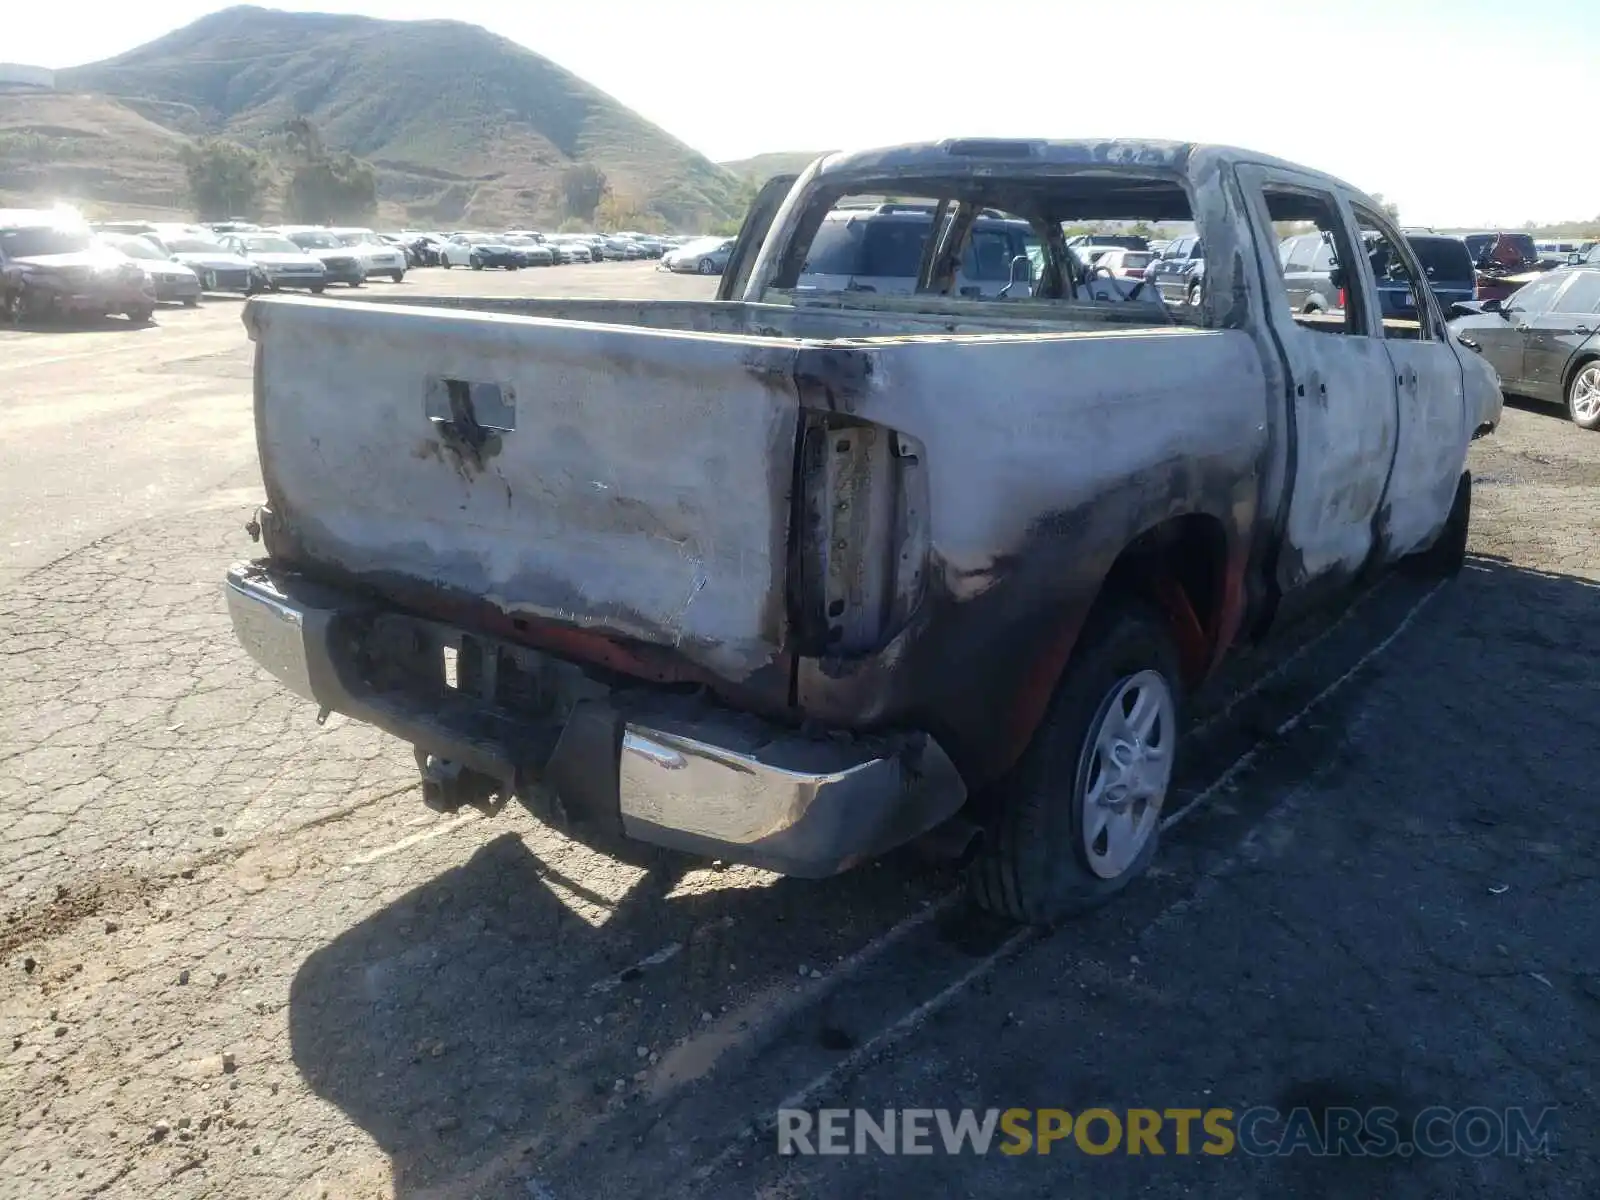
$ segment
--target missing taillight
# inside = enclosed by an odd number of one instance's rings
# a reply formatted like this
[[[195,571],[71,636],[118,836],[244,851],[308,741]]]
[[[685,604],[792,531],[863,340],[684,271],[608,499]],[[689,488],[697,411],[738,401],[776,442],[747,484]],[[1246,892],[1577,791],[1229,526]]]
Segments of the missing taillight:
[[[459,689],[458,650],[453,646],[445,646],[442,652],[443,677],[446,686],[452,689]]]

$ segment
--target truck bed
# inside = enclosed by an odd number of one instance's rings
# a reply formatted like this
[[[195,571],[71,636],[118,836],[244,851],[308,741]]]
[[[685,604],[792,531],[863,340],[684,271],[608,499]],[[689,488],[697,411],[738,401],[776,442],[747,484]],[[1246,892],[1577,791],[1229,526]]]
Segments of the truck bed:
[[[1085,355],[1078,378],[1108,378],[1138,362],[1158,385],[1179,373],[1232,372],[1246,356],[1223,335],[1173,327],[1120,329],[1086,317],[1080,329],[1027,314],[992,315],[995,304],[935,313],[710,302],[517,301],[497,313],[426,304],[375,304],[274,297],[251,300],[244,319],[256,344],[256,421],[265,488],[267,549],[277,564],[398,597],[487,606],[511,620],[530,619],[658,647],[722,680],[744,681],[768,668],[787,673],[792,505],[805,412],[831,412],[844,421],[870,391],[882,399],[900,378],[930,397],[937,380],[952,388],[950,354],[983,352],[989,386],[937,404],[972,403],[974,431],[992,426],[1002,441],[1016,439],[1009,415],[979,412],[1005,403],[1004,366],[1039,379],[1039,356]],[[854,486],[862,521],[835,545],[823,585],[852,600],[914,589],[939,504],[896,498],[893,434]],[[888,428],[927,438],[911,398],[895,392]],[[892,537],[907,541],[904,573],[883,564]],[[1198,415],[1167,415],[1177,438]],[[979,505],[954,521],[998,519]],[[866,635],[891,621],[892,595]],[[1209,354],[1178,353],[1179,342],[1212,347]],[[1051,426],[1070,424],[1070,412],[1056,411]],[[1151,344],[1172,348],[1152,359]]]

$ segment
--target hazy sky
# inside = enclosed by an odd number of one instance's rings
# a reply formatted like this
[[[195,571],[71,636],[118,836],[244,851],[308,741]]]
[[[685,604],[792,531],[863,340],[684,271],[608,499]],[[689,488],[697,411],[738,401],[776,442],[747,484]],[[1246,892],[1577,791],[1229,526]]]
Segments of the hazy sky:
[[[1313,165],[1396,202],[1406,223],[1469,225],[1590,218],[1600,214],[1600,161],[1591,136],[1600,87],[1600,0],[1340,0],[1336,3],[1144,0],[1121,5],[1019,0],[978,5],[887,0],[670,0],[609,0],[593,6],[566,0],[279,0],[278,8],[361,13],[394,19],[451,18],[480,24],[551,58],[717,160],[782,149],[827,149],[958,135],[1166,137],[1237,144]],[[61,0],[53,5],[15,0],[5,19],[0,59],[58,68],[112,56],[225,5],[197,0]]]

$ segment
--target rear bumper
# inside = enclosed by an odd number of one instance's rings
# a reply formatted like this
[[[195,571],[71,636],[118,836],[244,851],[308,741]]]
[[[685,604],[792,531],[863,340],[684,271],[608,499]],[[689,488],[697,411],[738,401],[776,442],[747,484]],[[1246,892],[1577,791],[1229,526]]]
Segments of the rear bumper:
[[[814,736],[690,697],[644,688],[616,689],[553,656],[376,608],[356,596],[246,562],[229,570],[225,592],[236,635],[254,659],[296,694],[386,731],[437,757],[460,763],[519,790],[538,782],[554,790],[566,814],[641,841],[805,877],[832,875],[903,844],[955,814],[967,798],[964,785],[942,748],[925,733]],[[444,679],[444,651],[456,654],[455,687]],[[404,682],[387,668],[403,666]]]

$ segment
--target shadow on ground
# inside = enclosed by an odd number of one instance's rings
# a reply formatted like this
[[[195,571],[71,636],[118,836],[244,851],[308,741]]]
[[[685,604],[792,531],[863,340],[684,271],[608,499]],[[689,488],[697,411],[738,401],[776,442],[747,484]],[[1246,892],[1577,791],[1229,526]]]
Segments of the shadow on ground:
[[[398,1198],[514,1160],[523,1144],[574,1149],[583,1127],[628,1101],[615,1090],[618,1079],[631,1091],[640,1044],[665,1048],[742,984],[793,983],[798,961],[828,962],[840,949],[900,919],[920,894],[934,892],[938,873],[899,858],[826,883],[786,880],[670,895],[686,874],[706,862],[638,846],[626,853],[645,872],[616,904],[540,860],[521,836],[510,832],[488,843],[462,865],[429,881],[311,955],[290,988],[292,1057],[309,1085],[373,1137],[390,1157]],[[574,910],[571,895],[607,910],[602,925],[592,925]],[[678,947],[664,963],[641,963],[671,946]]]
[[[1285,842],[1270,879],[1252,865],[1218,897],[1197,884],[1181,952],[1158,956],[1123,921],[1059,933],[1032,957],[1039,1019],[1008,1036],[1009,1018],[979,1032],[981,1069],[953,1060],[979,1043],[928,1057],[934,1086],[894,1085],[873,1104],[1150,1103],[1200,1089],[1267,1100],[1327,1094],[1365,1104],[1440,1098],[1453,1103],[1573,1103],[1594,1080],[1549,1074],[1552,1049],[1531,1025],[1547,995],[1563,1002],[1551,1028],[1587,1055],[1600,1031],[1600,978],[1592,963],[1592,907],[1600,821],[1571,802],[1591,793],[1600,736],[1600,586],[1476,556],[1459,582],[1422,613],[1405,638],[1418,737],[1401,739],[1416,761],[1370,765],[1344,745],[1338,786],[1351,806],[1323,805],[1318,838]],[[639,853],[645,873],[597,926],[576,915],[563,893],[581,892],[510,833],[340,936],[303,963],[290,992],[292,1056],[311,1088],[371,1135],[391,1158],[397,1197],[471,1181],[525,1154],[577,1153],[585,1130],[617,1105],[613,1084],[636,1069],[635,1046],[653,1044],[724,992],[733,956],[751,981],[793,980],[795,961],[870,939],[937,885],[900,860],[816,884],[790,880],[668,897],[687,870],[704,864],[664,853]],[[1002,1171],[992,1162],[951,1177],[987,1196],[1035,1195],[1056,1184],[1109,1196],[1138,1194],[1155,1179],[1194,1195],[1432,1195],[1388,1173],[1293,1163],[1266,1169],[1086,1170],[1080,1155],[1067,1170]],[[1127,963],[1130,950],[1183,962],[1183,988],[1109,999],[1082,1012],[1070,964],[1042,971],[1042,955]],[[1539,943],[1503,1006],[1477,984],[1469,1017],[1444,1042],[1431,1005],[1462,990],[1464,973],[1500,979],[1495,939],[1521,947]],[[1262,771],[1215,820],[1251,826],[1317,765],[1301,762],[1299,778]],[[1486,893],[1477,878],[1515,845],[1543,847],[1514,881],[1522,911]],[[914,1194],[933,1178],[927,1161],[911,1178],[884,1162],[861,1164],[863,1193]],[[1469,918],[1475,929],[1463,962],[1431,941]],[[1382,659],[1346,689],[1352,706],[1371,685],[1396,686]],[[1253,934],[1226,897],[1254,879],[1268,895],[1251,898]],[[1383,982],[1385,936],[1409,946],[1395,985]],[[1177,835],[1179,859],[1212,841],[1207,819]],[[683,948],[668,962],[629,974],[628,965],[671,942]],[[1433,915],[1400,929],[1387,914],[1420,902]],[[1348,930],[1316,918],[1358,904]],[[1050,1033],[1043,1018],[1059,1007],[1073,1028]],[[1350,709],[1340,702],[1319,713],[1320,722],[1344,722]],[[1482,1177],[1505,1185],[1518,1171],[1504,1164]],[[1484,1064],[1495,1062],[1509,1086],[1496,1090]],[[1354,901],[1332,884],[1359,875]],[[846,1180],[834,1161],[825,1176],[830,1188]],[[1129,1057],[1114,1064],[1101,1053],[1116,1045]],[[753,1194],[734,1180],[716,1194]],[[1025,1002],[1006,990],[998,1012]],[[779,1166],[757,1153],[752,1173]],[[1470,899],[1455,874],[1471,871]]]

